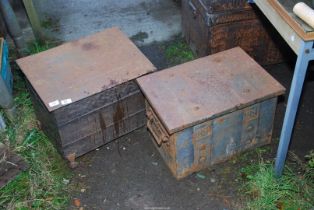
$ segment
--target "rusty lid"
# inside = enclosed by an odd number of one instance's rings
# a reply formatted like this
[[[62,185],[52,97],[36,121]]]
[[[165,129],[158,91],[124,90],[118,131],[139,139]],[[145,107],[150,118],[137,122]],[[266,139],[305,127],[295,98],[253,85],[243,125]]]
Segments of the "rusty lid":
[[[232,49],[186,63],[158,72],[138,78],[137,81],[141,89],[154,110],[170,134],[191,126],[222,115],[228,112],[248,106],[252,104],[284,93],[284,87],[274,79],[260,66],[241,49],[238,47]]]
[[[50,112],[60,107],[87,97],[143,75],[155,70],[154,66],[122,32],[117,28],[111,28],[75,41],[69,42],[43,52],[16,60],[17,63]]]

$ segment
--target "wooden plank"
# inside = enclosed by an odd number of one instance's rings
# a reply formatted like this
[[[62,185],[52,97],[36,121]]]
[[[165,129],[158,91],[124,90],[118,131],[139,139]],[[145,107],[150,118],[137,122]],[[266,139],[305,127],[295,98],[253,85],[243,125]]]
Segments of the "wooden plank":
[[[269,20],[272,24],[277,30],[287,43],[298,56],[300,46],[302,39],[293,29],[291,26],[286,23],[286,22],[277,12],[271,5],[270,0],[264,1],[266,0],[255,0],[256,4],[259,8]]]
[[[44,37],[42,32],[40,20],[39,19],[35,8],[32,0],[23,0],[24,5],[29,19],[32,26],[33,31],[35,36],[37,40],[41,41],[44,40]]]
[[[308,29],[309,28],[304,26],[306,25],[302,24],[298,23],[294,17],[290,14],[287,11],[277,0],[268,0],[269,3],[274,9],[283,19],[303,40],[307,41],[314,40],[314,32],[312,31],[307,31]]]

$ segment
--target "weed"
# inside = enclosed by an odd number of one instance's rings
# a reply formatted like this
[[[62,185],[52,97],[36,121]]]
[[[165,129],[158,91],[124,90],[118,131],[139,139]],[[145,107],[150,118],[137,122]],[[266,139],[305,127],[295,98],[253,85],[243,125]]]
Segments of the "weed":
[[[143,42],[145,41],[143,40],[148,38],[148,34],[145,32],[139,31],[141,32],[139,32],[131,37],[132,42],[133,41]]]
[[[8,123],[7,129],[1,136],[0,141],[10,146],[11,150],[23,157],[28,164],[29,169],[23,172],[5,186],[0,189],[0,209],[65,209],[69,201],[68,193],[66,189],[67,187],[63,180],[69,179],[71,175],[65,163],[47,137],[38,129],[30,96],[27,90],[23,76],[19,70],[15,68],[14,73],[14,100],[17,107],[18,115],[14,122]],[[34,42],[34,48],[30,49],[30,52],[35,53],[48,48],[48,45],[43,46]]]
[[[248,197],[247,209],[263,209],[267,210],[276,209],[311,209],[314,205],[314,185],[307,179],[305,177],[295,173],[288,167],[285,168],[283,175],[279,178],[275,178],[273,170],[273,163],[266,163],[262,160],[257,164],[253,164],[243,168],[242,167],[241,174],[245,181],[244,187],[242,189]]]
[[[53,45],[52,42],[45,41],[41,42],[35,41],[36,42],[29,43],[28,46],[28,53],[31,54],[35,54],[49,49],[53,47],[54,47],[54,43]]]
[[[307,180],[311,181],[314,186],[314,150],[311,150],[308,155],[305,156],[305,157],[307,161],[306,167],[305,170],[305,175],[304,175]]]
[[[183,39],[180,39],[168,45],[165,50],[165,54],[167,59],[173,64],[178,64],[182,63],[195,59],[195,55]]]
[[[311,150],[308,155],[305,156],[305,157],[308,161],[308,166],[309,168],[313,168],[314,170],[314,150]]]

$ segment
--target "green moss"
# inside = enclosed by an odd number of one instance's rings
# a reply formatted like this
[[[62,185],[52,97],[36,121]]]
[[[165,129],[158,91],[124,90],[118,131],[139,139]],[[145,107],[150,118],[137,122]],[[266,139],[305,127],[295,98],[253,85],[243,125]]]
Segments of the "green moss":
[[[42,28],[47,29],[54,29],[59,27],[59,23],[61,21],[58,19],[53,19],[50,17],[46,17],[41,23]]]
[[[28,54],[35,54],[49,49],[55,46],[56,45],[51,42],[45,41],[41,42],[35,41],[36,42],[29,43],[28,46]]]
[[[173,42],[166,46],[165,53],[167,60],[171,62],[170,63],[174,64],[178,64],[193,60],[194,58],[195,60],[195,56],[194,54],[190,48],[183,39],[179,39],[179,40]]]
[[[132,42],[133,41],[138,41],[143,42],[145,41],[143,40],[148,38],[148,34],[145,32],[141,32],[143,31],[139,32],[131,37]]]

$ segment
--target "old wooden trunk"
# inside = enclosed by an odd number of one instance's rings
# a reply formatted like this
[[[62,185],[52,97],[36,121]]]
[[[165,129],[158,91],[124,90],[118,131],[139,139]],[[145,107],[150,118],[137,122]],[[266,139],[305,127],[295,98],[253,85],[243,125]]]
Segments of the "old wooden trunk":
[[[76,41],[70,42],[44,52],[17,60],[19,66],[26,76],[37,116],[45,133],[56,142],[57,146],[64,156],[71,160],[92,150],[112,140],[130,132],[144,125],[146,121],[144,99],[134,79],[140,76],[155,70],[155,68],[151,63],[121,31],[116,28],[112,28]]]
[[[182,22],[184,34],[192,49],[200,56],[204,56],[215,53],[238,46],[239,46],[243,49],[258,62],[261,64],[272,64],[282,61],[282,54],[278,48],[278,45],[282,42],[279,35],[264,16],[260,13],[258,9],[253,9],[247,0],[182,0]]]
[[[148,128],[154,137],[158,149],[165,161],[176,178],[180,178],[213,164],[227,159],[231,156],[247,149],[269,143],[271,141],[273,122],[277,101],[277,96],[284,93],[284,88],[240,48],[235,48],[212,55],[165,70],[141,77],[136,80],[147,99],[146,108],[148,119]]]

